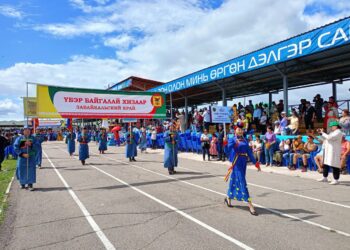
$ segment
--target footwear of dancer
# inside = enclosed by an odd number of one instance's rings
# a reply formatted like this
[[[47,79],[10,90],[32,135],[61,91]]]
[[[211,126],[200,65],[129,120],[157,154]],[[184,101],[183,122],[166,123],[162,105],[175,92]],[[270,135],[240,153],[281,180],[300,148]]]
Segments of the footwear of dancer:
[[[328,181],[329,183],[328,178],[324,177],[323,178],[316,180],[319,182],[323,182],[328,183]]]

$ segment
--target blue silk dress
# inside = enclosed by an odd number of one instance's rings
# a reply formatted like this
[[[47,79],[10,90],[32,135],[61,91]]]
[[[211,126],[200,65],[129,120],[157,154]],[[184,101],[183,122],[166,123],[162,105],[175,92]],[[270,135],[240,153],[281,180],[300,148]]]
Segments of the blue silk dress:
[[[237,136],[229,141],[228,147],[229,159],[232,164],[226,177],[226,181],[229,181],[228,192],[227,190],[227,195],[230,199],[247,202],[251,200],[247,186],[246,177],[247,162],[248,156],[255,165],[256,161],[251,150],[249,147],[248,141],[242,137],[237,137]],[[232,170],[232,172],[229,171]]]

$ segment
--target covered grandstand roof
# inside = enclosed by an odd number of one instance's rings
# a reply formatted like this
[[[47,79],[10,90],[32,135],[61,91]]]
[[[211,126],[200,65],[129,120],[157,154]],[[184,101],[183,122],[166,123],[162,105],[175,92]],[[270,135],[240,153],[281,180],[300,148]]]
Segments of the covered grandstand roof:
[[[350,78],[350,16],[332,23],[258,50],[210,67],[198,71],[174,80],[162,85],[148,91],[172,93],[173,105],[179,107],[184,106],[184,97],[188,96],[188,105],[199,104],[222,100],[222,89],[226,91],[226,99],[262,94],[282,89],[283,85],[282,80],[282,75],[286,75],[288,79],[288,88],[290,89],[323,84]]]

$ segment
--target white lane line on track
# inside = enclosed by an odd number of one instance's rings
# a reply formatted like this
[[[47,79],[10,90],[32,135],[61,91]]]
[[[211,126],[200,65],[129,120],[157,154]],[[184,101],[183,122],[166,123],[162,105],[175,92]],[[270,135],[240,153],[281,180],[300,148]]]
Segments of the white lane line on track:
[[[43,151],[47,159],[66,188],[69,193],[78,206],[93,230],[96,234],[107,250],[114,250],[116,249],[106,236],[92,217],[89,212],[84,205],[79,199],[75,193],[68,184],[63,177],[59,172],[53,163],[44,150]]]
[[[315,201],[320,202],[327,204],[341,207],[350,209],[350,206],[348,205],[343,204],[335,202],[329,201],[324,200],[308,196],[298,194],[278,189],[260,185],[252,183],[248,183],[248,185],[260,188],[277,192],[297,197]],[[203,173],[202,172],[195,170],[183,167],[178,167],[180,168],[191,171],[199,173]],[[208,173],[211,175],[218,178],[222,179],[225,177],[223,176],[216,176],[212,174]]]
[[[347,205],[335,202],[324,200],[317,198],[299,194],[294,193],[287,191],[282,190],[261,185],[248,182],[248,185],[260,188],[277,192],[293,196],[306,199],[323,203],[336,206],[350,209],[350,205]],[[204,173],[202,172],[184,167],[178,167],[180,168],[191,171],[199,173]],[[225,176],[220,177],[210,173],[208,173],[208,174],[218,178],[223,179],[224,177]]]
[[[343,231],[334,229],[330,227],[314,222],[307,220],[288,214],[279,211],[271,208],[268,208],[264,206],[254,203],[253,204],[253,205],[262,209],[264,209],[272,213],[277,214],[284,217],[299,221],[319,228],[342,235],[350,238],[350,234]],[[112,160],[116,162],[123,163],[131,166],[157,175],[162,176],[166,178],[175,180],[186,184],[194,187],[214,193],[222,196],[226,196],[226,194],[198,185],[191,183],[186,181],[180,180],[171,176],[165,175],[133,164],[126,162],[114,159],[110,157],[102,155],[102,157]]]
[[[111,178],[141,194],[162,205],[175,212],[206,229],[225,239],[246,250],[253,250],[253,248],[252,248],[240,241],[220,231],[201,221],[197,219],[177,208],[153,196],[138,188],[137,188],[130,184],[122,180],[103,170],[91,164],[86,165],[89,166],[93,168],[107,176]],[[77,159],[76,155],[73,157]],[[63,151],[63,150],[59,148],[59,150]],[[96,155],[98,154],[93,154]]]

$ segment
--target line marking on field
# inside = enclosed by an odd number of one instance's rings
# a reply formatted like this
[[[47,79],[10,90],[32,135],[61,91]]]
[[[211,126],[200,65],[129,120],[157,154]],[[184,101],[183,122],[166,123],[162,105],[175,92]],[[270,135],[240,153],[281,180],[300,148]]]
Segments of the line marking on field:
[[[79,199],[75,193],[71,188],[63,177],[57,169],[53,163],[44,150],[43,151],[47,159],[66,188],[69,193],[78,206],[93,230],[96,234],[107,250],[114,250],[116,249],[103,232],[93,218],[87,209],[84,205]]]
[[[146,192],[122,180],[103,170],[91,164],[86,165],[89,166],[117,181],[128,187],[141,194],[158,203],[179,214],[189,220],[214,233],[219,236],[246,250],[253,250],[253,248],[252,248],[240,241],[218,230],[186,213],[179,209],[165,202]],[[59,148],[59,150],[65,152],[65,151]],[[76,155],[74,158],[77,159]],[[96,155],[98,154],[93,154]]]
[[[314,222],[307,220],[288,214],[279,211],[271,208],[268,208],[264,206],[259,204],[253,203],[253,205],[262,209],[264,209],[272,213],[279,215],[283,217],[288,218],[295,220],[314,226],[325,230],[331,232],[348,237],[350,237],[350,234],[343,231],[334,229],[330,227]],[[226,194],[198,185],[185,181],[177,179],[177,178],[159,173],[127,162],[119,160],[114,159],[110,157],[102,155],[94,154],[94,155],[103,157],[110,160],[128,165],[157,175],[162,176],[166,178],[175,180],[186,184],[206,191],[221,195],[222,196],[226,196]],[[202,172],[182,167],[180,168],[184,169],[189,170],[200,173]],[[59,149],[63,152],[65,150]]]
[[[289,195],[295,196],[297,197],[311,200],[324,203],[331,205],[337,206],[350,209],[350,206],[348,205],[343,204],[335,202],[329,201],[324,200],[312,197],[294,193],[278,189],[260,185],[252,183],[248,183],[248,185],[256,187],[273,191]],[[191,171],[199,173],[203,173],[202,172],[195,170],[183,167],[180,167],[180,168]],[[216,176],[212,174],[208,173],[214,177],[220,178],[220,179],[224,178],[224,176],[220,177],[221,176]]]
[[[341,230],[337,230],[327,226],[314,222],[307,220],[288,214],[279,211],[271,208],[268,208],[264,206],[259,204],[253,203],[253,205],[262,209],[264,209],[272,213],[277,214],[281,216],[295,220],[311,225],[315,226],[322,229],[342,235],[350,238],[350,234],[342,231]],[[136,168],[141,169],[148,172],[162,176],[166,178],[175,180],[186,184],[200,189],[224,196],[226,196],[226,194],[198,185],[191,183],[190,182],[181,180],[174,177],[159,173],[130,163],[114,159],[107,156],[102,156],[102,157],[121,163],[123,163]]]

